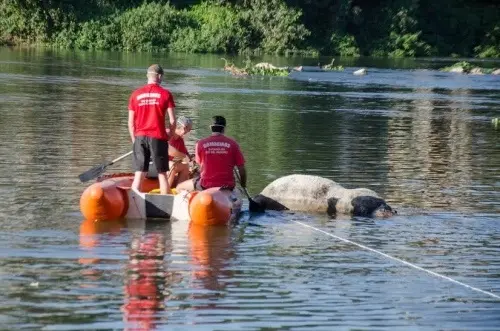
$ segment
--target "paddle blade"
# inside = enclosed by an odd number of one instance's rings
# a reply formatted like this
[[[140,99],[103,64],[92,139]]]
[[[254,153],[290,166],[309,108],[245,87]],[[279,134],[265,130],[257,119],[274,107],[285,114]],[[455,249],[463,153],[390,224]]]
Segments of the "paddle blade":
[[[254,212],[261,213],[265,211],[265,210],[264,206],[261,205],[252,199],[250,198],[248,198],[249,202],[249,210],[250,212]]]
[[[103,164],[100,164],[79,175],[79,178],[81,182],[86,182],[93,179],[97,178],[105,172],[107,165]]]

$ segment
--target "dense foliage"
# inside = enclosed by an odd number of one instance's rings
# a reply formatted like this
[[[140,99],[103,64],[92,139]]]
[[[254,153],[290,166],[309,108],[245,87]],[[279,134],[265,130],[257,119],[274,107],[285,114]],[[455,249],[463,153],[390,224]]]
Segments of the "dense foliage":
[[[188,52],[234,53],[316,53],[349,56],[369,55],[376,56],[407,57],[435,55],[452,56],[500,57],[500,7],[496,0],[384,0],[380,1],[364,0],[224,0],[214,1],[114,0],[0,0],[0,44],[15,45],[48,45],[69,48],[94,49],[117,49],[142,51],[161,50]]]

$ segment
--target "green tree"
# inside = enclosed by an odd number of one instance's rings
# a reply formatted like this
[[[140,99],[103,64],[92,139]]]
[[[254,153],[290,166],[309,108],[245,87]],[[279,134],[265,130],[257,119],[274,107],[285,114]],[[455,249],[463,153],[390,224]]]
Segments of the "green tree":
[[[310,33],[303,24],[300,23],[301,11],[287,6],[283,0],[249,0],[245,2],[247,10],[244,13],[245,17],[253,26],[258,34],[258,38],[261,40],[260,45],[261,49],[266,53],[283,53],[290,50],[296,50],[303,46],[305,39]]]
[[[172,50],[187,52],[231,53],[237,53],[252,48],[252,30],[249,22],[244,19],[233,6],[228,5],[205,2],[194,6],[186,13],[190,20],[188,25],[175,31],[171,46]]]
[[[482,44],[478,46],[474,49],[476,56],[482,58],[486,58],[490,57],[495,58],[500,58],[500,25],[495,25],[490,32],[487,33]]]
[[[417,20],[413,17],[414,7],[409,8],[400,8],[398,12],[393,16],[393,20],[390,28],[390,32],[388,40],[388,55],[394,57],[410,57],[431,55],[431,47],[420,39],[421,31],[417,31]]]
[[[188,19],[185,13],[177,10],[168,3],[164,4],[156,3],[144,3],[138,7],[126,10],[117,19],[119,23],[121,32],[121,44],[124,50],[130,50],[149,51],[161,49],[168,49],[172,36],[175,30],[188,24]]]
[[[500,57],[500,8],[497,1],[487,0],[293,0],[149,0],[0,0],[0,44],[42,44],[90,49],[119,49],[149,51],[156,49],[166,49],[189,52],[233,53],[257,50],[266,53],[283,53],[315,48],[324,54],[337,54],[345,56],[370,55],[401,57],[425,56],[430,54],[490,57]]]

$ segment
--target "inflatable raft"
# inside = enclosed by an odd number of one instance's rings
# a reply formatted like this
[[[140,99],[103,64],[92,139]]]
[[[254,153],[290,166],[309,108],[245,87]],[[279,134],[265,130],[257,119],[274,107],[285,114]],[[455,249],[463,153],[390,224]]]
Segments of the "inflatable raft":
[[[80,199],[80,210],[86,220],[94,220],[105,221],[124,219],[172,219],[182,221],[190,221],[195,224],[202,225],[225,225],[237,219],[241,210],[242,200],[234,190],[226,190],[218,188],[212,188],[198,192],[190,192],[182,191],[176,194],[163,195],[143,192],[155,192],[159,187],[158,179],[147,179],[142,183],[141,192],[131,189],[133,174],[119,174],[107,175],[100,178],[93,184],[86,188]]]

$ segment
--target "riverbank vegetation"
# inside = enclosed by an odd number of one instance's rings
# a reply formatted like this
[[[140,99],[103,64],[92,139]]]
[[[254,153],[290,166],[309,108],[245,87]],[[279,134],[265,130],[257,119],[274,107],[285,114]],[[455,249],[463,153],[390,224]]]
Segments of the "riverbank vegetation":
[[[440,71],[459,73],[470,74],[476,75],[489,74],[500,75],[500,69],[492,68],[484,68],[472,65],[471,63],[465,61],[461,61],[461,62],[454,63],[453,65],[439,69],[442,70]]]
[[[0,0],[0,45],[28,45],[83,49],[141,51],[166,51],[198,53],[281,54],[300,54],[319,55],[412,57],[433,55],[450,56],[500,57],[500,10],[496,1],[448,0],[332,0],[320,1],[298,0],[233,0],[203,1],[83,0],[68,1],[62,0]]]
[[[252,76],[256,75],[261,76],[288,76],[293,71],[311,71],[315,72],[336,71],[343,71],[344,67],[341,65],[335,66],[334,63],[335,59],[332,59],[330,63],[322,66],[318,62],[318,66],[311,66],[307,67],[301,66],[294,67],[284,66],[279,67],[267,62],[262,62],[254,64],[249,57],[245,62],[243,67],[238,67],[232,62],[224,58],[220,58],[225,62],[223,70],[228,72],[235,76]]]
[[[256,64],[254,64],[248,59],[245,63],[245,67],[238,67],[233,63],[223,58],[222,59],[225,63],[223,69],[228,72],[235,76],[251,76],[255,75],[266,76],[288,76],[293,69],[289,67],[277,67],[269,63],[264,62]]]

